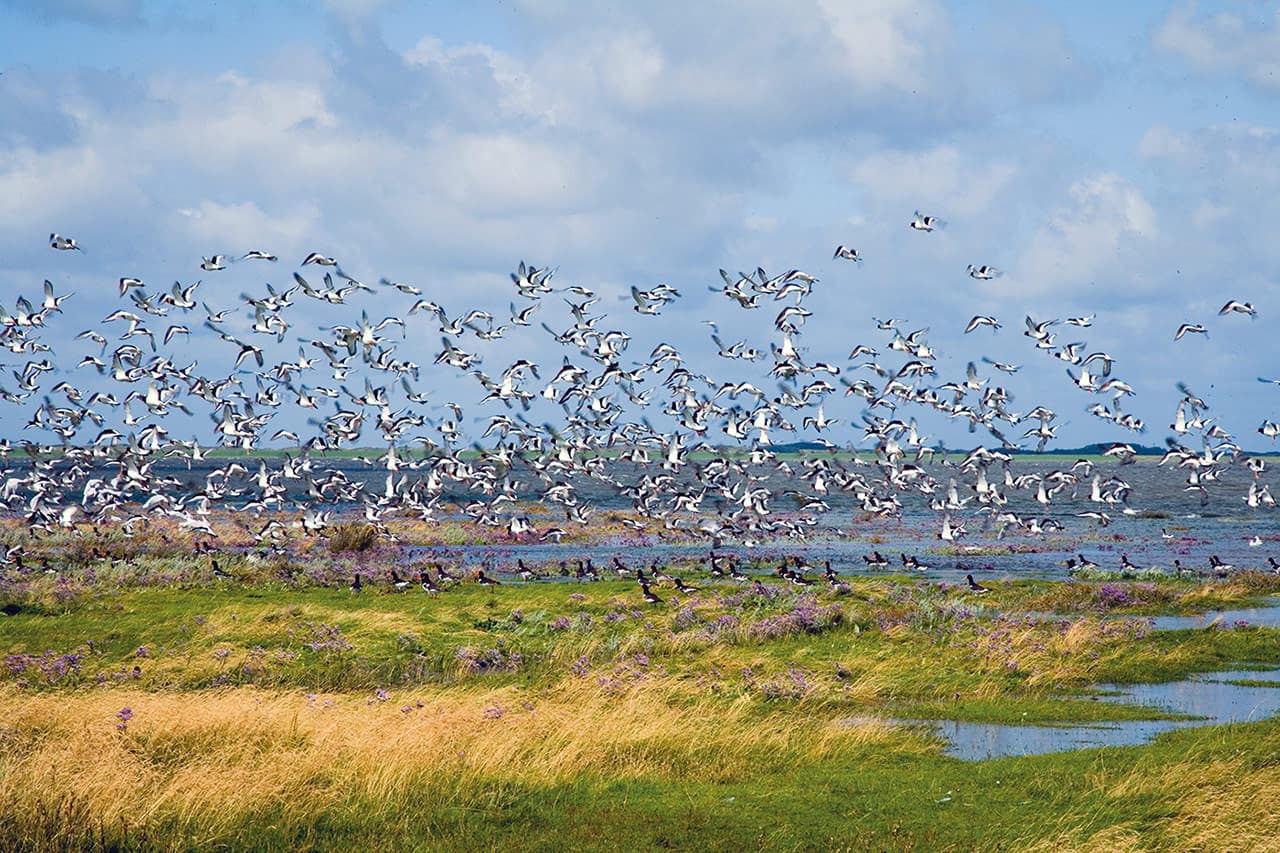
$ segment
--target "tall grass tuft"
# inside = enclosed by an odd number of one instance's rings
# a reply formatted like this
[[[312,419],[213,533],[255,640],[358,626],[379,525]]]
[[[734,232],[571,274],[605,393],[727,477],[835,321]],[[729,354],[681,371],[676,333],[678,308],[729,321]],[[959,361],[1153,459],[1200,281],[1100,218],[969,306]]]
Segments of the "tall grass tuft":
[[[343,523],[333,527],[328,539],[328,546],[331,553],[354,552],[363,552],[372,548],[378,537],[378,531],[373,525],[356,523]]]

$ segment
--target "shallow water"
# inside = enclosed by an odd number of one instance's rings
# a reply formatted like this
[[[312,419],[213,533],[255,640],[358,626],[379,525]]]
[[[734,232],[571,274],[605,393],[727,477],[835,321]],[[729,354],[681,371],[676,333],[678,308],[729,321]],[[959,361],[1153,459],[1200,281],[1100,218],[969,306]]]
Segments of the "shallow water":
[[[945,754],[972,761],[1012,756],[1031,755],[1099,747],[1141,745],[1160,733],[1182,728],[1261,720],[1280,714],[1280,670],[1234,671],[1200,674],[1182,681],[1147,685],[1103,686],[1098,700],[1153,706],[1170,713],[1192,716],[1198,719],[1120,721],[1069,726],[1026,726],[948,721],[927,722],[949,741]],[[1267,681],[1270,686],[1250,686],[1228,683],[1233,680]]]
[[[1213,626],[1224,629],[1239,627],[1280,627],[1280,606],[1267,605],[1256,607],[1210,611],[1202,614],[1187,616],[1159,616],[1150,618],[1151,626],[1154,630],[1176,630],[1203,629]]]
[[[922,524],[914,531],[904,524],[873,526],[860,531],[857,540],[818,535],[805,541],[776,541],[753,548],[729,544],[715,549],[717,554],[734,557],[741,567],[756,560],[758,572],[767,573],[784,557],[798,556],[819,568],[827,560],[838,574],[857,577],[904,572],[899,556],[904,553],[918,557],[928,568],[912,574],[925,579],[961,584],[967,572],[984,581],[1032,579],[1063,581],[1072,577],[1063,561],[1083,551],[1103,569],[1118,569],[1121,552],[1142,565],[1169,567],[1171,551],[1161,545],[1157,522],[1138,519],[1126,525],[1130,537],[1122,543],[1062,539],[1035,543],[1036,552],[994,554],[981,552],[1009,546],[1011,540],[975,540],[976,553],[930,553],[940,545],[930,534],[931,528]],[[515,572],[517,557],[530,565],[553,570],[561,560],[573,563],[589,557],[602,572],[616,555],[633,568],[657,561],[667,568],[674,562],[694,561],[707,555],[711,543],[668,543],[640,535],[591,543],[540,543],[426,547],[406,546],[404,552],[412,559],[448,559],[468,566],[491,563],[498,572]],[[1204,568],[1212,552],[1240,566],[1269,571],[1262,556],[1235,541],[1233,537],[1178,547],[1184,564]],[[868,568],[862,558],[876,549],[891,561],[887,569]],[[1023,537],[1015,542],[1024,549],[1030,543]]]

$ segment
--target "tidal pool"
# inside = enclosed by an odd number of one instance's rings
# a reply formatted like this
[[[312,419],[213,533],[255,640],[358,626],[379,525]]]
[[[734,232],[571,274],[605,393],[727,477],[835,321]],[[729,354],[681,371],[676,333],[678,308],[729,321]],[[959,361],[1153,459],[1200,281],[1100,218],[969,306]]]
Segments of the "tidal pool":
[[[1065,726],[1027,726],[948,721],[928,721],[949,741],[946,754],[965,760],[981,760],[1110,746],[1141,745],[1160,733],[1180,728],[1252,721],[1268,718],[1280,713],[1280,670],[1242,670],[1199,674],[1181,681],[1153,684],[1101,686],[1098,698],[1102,701],[1130,703],[1156,707],[1166,712],[1195,718],[1172,720],[1132,720]]]
[[[1247,627],[1280,627],[1280,606],[1266,605],[1254,607],[1213,611],[1191,616],[1165,616],[1151,617],[1151,627],[1155,630],[1177,630],[1200,629],[1215,625],[1220,628]]]

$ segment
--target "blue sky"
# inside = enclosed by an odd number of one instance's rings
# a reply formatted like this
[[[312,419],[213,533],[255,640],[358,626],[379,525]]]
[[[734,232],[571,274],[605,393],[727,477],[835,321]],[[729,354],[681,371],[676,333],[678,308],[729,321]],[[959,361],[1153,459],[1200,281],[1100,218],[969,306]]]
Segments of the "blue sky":
[[[0,263],[4,304],[38,296],[43,278],[76,295],[45,334],[61,377],[92,387],[98,379],[75,365],[89,348],[73,336],[119,306],[113,282],[134,274],[159,289],[200,278],[200,256],[265,248],[283,257],[276,268],[238,266],[204,277],[200,294],[216,308],[237,305],[240,293],[288,283],[296,261],[312,250],[336,256],[358,278],[410,280],[458,315],[473,306],[504,310],[513,293],[507,275],[521,259],[558,267],[557,281],[597,289],[614,326],[633,332],[636,359],[665,338],[717,379],[751,375],[716,358],[704,319],[768,348],[771,312],[743,312],[705,288],[719,284],[717,269],[805,269],[819,278],[801,342],[812,358],[840,363],[855,343],[886,344],[870,317],[901,316],[909,329],[928,325],[942,383],[982,356],[1024,365],[1016,376],[992,375],[1016,395],[1016,410],[1044,403],[1059,411],[1061,444],[1164,439],[1184,380],[1211,404],[1211,414],[1249,448],[1268,444],[1254,430],[1280,413],[1280,390],[1254,380],[1280,371],[1273,349],[1280,309],[1280,243],[1271,236],[1280,208],[1280,16],[1268,3],[947,3],[918,0],[631,4],[529,0],[465,3],[327,2],[183,4],[121,0],[0,1]],[[1095,398],[1070,385],[1063,362],[1036,351],[1021,333],[1023,316],[1098,315],[1091,328],[1060,336],[1115,355],[1117,373],[1138,391],[1123,404],[1149,425],[1139,436],[1085,414]],[[487,366],[524,352],[558,364],[562,351],[544,335],[524,331],[486,350]],[[634,316],[621,297],[665,280],[685,293],[658,318]],[[281,357],[297,349],[295,337],[346,320],[342,312],[301,305]],[[225,343],[196,333],[180,352],[210,371],[226,367]],[[465,377],[428,370],[421,383],[439,400],[478,396]],[[399,350],[429,366],[439,337],[424,318]],[[948,220],[947,229],[923,236],[905,227],[916,208]],[[75,235],[85,253],[50,252],[49,231]],[[961,334],[974,313],[996,314],[1004,329]],[[1227,298],[1253,302],[1259,318],[1216,315]],[[929,432],[959,447],[973,439],[938,418]],[[830,258],[836,243],[855,245],[866,258],[860,268]],[[1006,274],[988,283],[968,278],[966,264],[993,264]],[[1210,335],[1171,340],[1180,322],[1204,322]],[[409,303],[380,295],[368,311],[403,312]],[[829,406],[856,423],[858,408],[844,396]],[[19,427],[30,413],[4,412],[0,424]],[[27,360],[8,353],[4,375]],[[188,429],[209,430],[203,414]]]

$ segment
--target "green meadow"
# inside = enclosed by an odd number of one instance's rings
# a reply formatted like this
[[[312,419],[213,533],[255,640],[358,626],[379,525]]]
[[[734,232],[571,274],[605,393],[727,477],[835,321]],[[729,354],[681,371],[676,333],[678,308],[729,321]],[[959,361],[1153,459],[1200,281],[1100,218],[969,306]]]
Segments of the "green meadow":
[[[759,573],[759,584],[709,578],[693,565],[679,567],[692,593],[657,584],[661,604],[645,603],[633,581],[507,583],[487,589],[467,579],[435,595],[385,582],[391,568],[410,578],[418,567],[318,551],[290,565],[227,555],[217,577],[199,560],[172,554],[43,573],[5,588],[0,626],[0,848],[77,850],[578,849],[1147,850],[1270,849],[1280,828],[1280,721],[1190,728],[1139,746],[968,762],[949,757],[926,719],[1058,724],[1163,716],[1160,710],[1097,700],[1099,683],[1175,680],[1197,672],[1280,665],[1280,630],[1265,628],[1153,631],[1143,616],[1267,601],[1280,587],[1277,577],[1243,572],[1228,582],[994,582],[988,594],[909,577],[863,576],[800,587]],[[375,577],[357,594],[341,581],[357,562]]]

